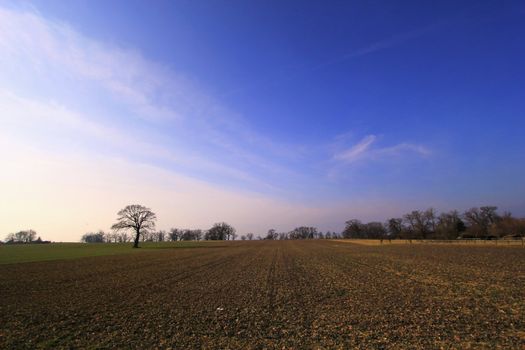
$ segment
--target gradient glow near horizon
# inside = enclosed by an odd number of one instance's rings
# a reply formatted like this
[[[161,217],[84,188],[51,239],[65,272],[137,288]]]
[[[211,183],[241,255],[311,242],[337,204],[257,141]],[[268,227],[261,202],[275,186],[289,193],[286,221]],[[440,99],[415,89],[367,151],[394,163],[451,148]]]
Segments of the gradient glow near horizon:
[[[108,230],[122,206],[136,203],[146,205],[158,213],[158,228],[209,228],[214,222],[227,221],[241,233],[263,234],[269,229],[288,230],[301,225],[312,225],[324,230],[341,230],[347,219],[382,220],[414,209],[463,210],[473,206],[496,205],[519,216],[525,215],[525,64],[525,7],[522,2],[447,2],[431,3],[278,1],[113,1],[39,1],[0,4],[0,209],[0,239],[11,232],[33,228],[45,239],[76,242],[83,233],[100,229]]]

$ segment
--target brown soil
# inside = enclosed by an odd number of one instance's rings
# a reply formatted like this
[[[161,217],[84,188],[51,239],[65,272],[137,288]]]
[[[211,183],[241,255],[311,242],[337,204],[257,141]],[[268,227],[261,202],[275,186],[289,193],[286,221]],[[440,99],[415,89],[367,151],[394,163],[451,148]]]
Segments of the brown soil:
[[[297,349],[400,348],[423,349],[456,348],[498,348],[519,349],[525,347],[525,249],[520,247],[507,248],[448,245],[394,245],[368,246],[322,240],[318,241],[231,242],[222,246],[187,249],[163,249],[148,253],[47,262],[2,265],[0,284],[0,348],[10,349],[61,348],[113,348]]]

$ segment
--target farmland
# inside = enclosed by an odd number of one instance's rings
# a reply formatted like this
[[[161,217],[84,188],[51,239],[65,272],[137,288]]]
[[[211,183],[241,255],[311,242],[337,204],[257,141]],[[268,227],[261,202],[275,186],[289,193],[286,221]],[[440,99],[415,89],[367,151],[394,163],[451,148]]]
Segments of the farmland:
[[[142,242],[142,250],[130,249],[130,243],[98,244],[70,243],[38,244],[24,244],[0,245],[0,265],[5,264],[25,262],[31,262],[55,260],[72,259],[87,257],[112,255],[138,253],[146,252],[157,249],[188,248],[200,247],[204,245],[212,245],[217,243],[211,242]]]
[[[523,348],[525,340],[525,249],[518,245],[397,244],[367,245],[328,240],[278,241],[230,242],[182,247],[168,244],[164,249],[141,249],[139,253],[87,257],[75,259],[3,264],[0,285],[0,348],[175,348],[279,348],[420,348]]]

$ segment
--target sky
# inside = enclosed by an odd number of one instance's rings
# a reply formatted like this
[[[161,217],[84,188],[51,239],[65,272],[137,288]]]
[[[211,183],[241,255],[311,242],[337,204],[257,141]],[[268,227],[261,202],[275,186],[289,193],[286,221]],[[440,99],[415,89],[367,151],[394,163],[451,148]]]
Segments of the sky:
[[[284,232],[303,225],[341,232],[347,219],[384,220],[413,210],[432,207],[440,211],[490,205],[525,217],[525,137],[525,5],[520,1],[228,1],[0,1],[0,221],[0,239],[9,233],[31,228],[45,239],[77,242],[84,233],[109,228],[116,220],[116,213],[127,204],[143,204],[158,214],[157,228],[208,228],[215,222],[227,221],[241,233],[264,234],[270,227]]]

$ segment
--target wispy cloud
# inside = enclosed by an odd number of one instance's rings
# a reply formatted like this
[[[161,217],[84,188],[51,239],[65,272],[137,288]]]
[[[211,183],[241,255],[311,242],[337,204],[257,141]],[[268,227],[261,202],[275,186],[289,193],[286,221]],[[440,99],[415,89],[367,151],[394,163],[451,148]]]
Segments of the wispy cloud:
[[[99,138],[103,137],[132,158],[138,148],[142,154],[147,150],[170,167],[181,167],[188,172],[209,178],[227,178],[231,181],[248,183],[251,187],[274,188],[266,179],[296,176],[286,164],[302,156],[301,147],[273,140],[253,130],[243,117],[235,113],[208,94],[196,81],[165,66],[147,59],[138,51],[106,44],[83,35],[67,24],[47,19],[34,10],[19,11],[0,7],[0,61],[2,76],[0,82],[7,91],[11,91],[11,103],[24,104],[34,112],[36,104],[42,107],[60,107],[62,120],[52,117],[57,124],[74,125],[76,131],[89,132]],[[0,118],[13,118],[8,114],[4,114]]]
[[[343,161],[348,163],[353,162],[357,160],[361,157],[365,155],[369,149],[376,139],[376,135],[368,135],[356,144],[350,148],[342,151],[334,155],[334,159]]]
[[[3,113],[0,117],[4,127],[0,131],[0,136],[15,136],[41,146],[50,145],[49,138],[62,145],[74,142],[78,144],[82,140],[87,140],[88,146],[97,145],[96,149],[89,146],[87,152],[98,152],[100,147],[111,150],[120,157],[140,159],[143,163],[145,159],[160,161],[182,168],[188,168],[204,172],[227,177],[244,182],[262,189],[272,189],[271,185],[260,180],[241,170],[235,169],[210,160],[199,155],[180,151],[163,146],[162,143],[148,141],[149,138],[132,130],[124,132],[118,129],[94,122],[81,113],[73,111],[56,102],[46,103],[25,98],[0,90],[0,103]],[[66,148],[59,151],[65,154],[70,150]],[[42,135],[43,131],[47,135]]]
[[[378,161],[393,157],[400,157],[404,155],[409,154],[425,157],[429,156],[431,152],[428,148],[422,145],[403,142],[390,146],[381,147],[379,146],[374,147],[379,137],[375,135],[367,135],[351,147],[336,151],[332,159],[345,164],[349,164],[361,161]]]
[[[81,35],[65,23],[45,19],[35,12],[21,12],[0,8],[0,44],[4,58],[19,59],[42,71],[49,69],[59,69],[78,79],[88,79],[98,83],[122,102],[127,104],[145,118],[161,120],[178,118],[178,113],[168,106],[167,102],[172,98],[176,98],[179,104],[182,104],[175,88],[178,83],[176,77],[164,67],[143,58],[141,54],[132,50],[106,45]]]
[[[421,157],[429,157],[432,153],[430,149],[422,145],[407,143],[401,143],[396,145],[376,150],[376,153],[381,156],[401,156],[406,153],[411,153]]]
[[[437,22],[429,25],[417,28],[413,30],[389,36],[363,46],[348,50],[348,52],[335,56],[315,64],[304,64],[293,67],[281,68],[279,71],[279,78],[269,77],[260,81],[253,82],[248,82],[241,87],[228,91],[223,95],[226,96],[244,92],[260,87],[274,84],[285,81],[290,81],[298,78],[306,73],[319,70],[332,65],[342,63],[353,59],[383,51],[403,44],[409,41],[421,37],[447,22]]]
[[[377,41],[350,51],[346,53],[323,62],[314,67],[313,69],[317,69],[334,64],[340,63],[349,60],[378,52],[401,45],[408,41],[422,36],[443,24],[439,22],[402,33],[397,34]]]

